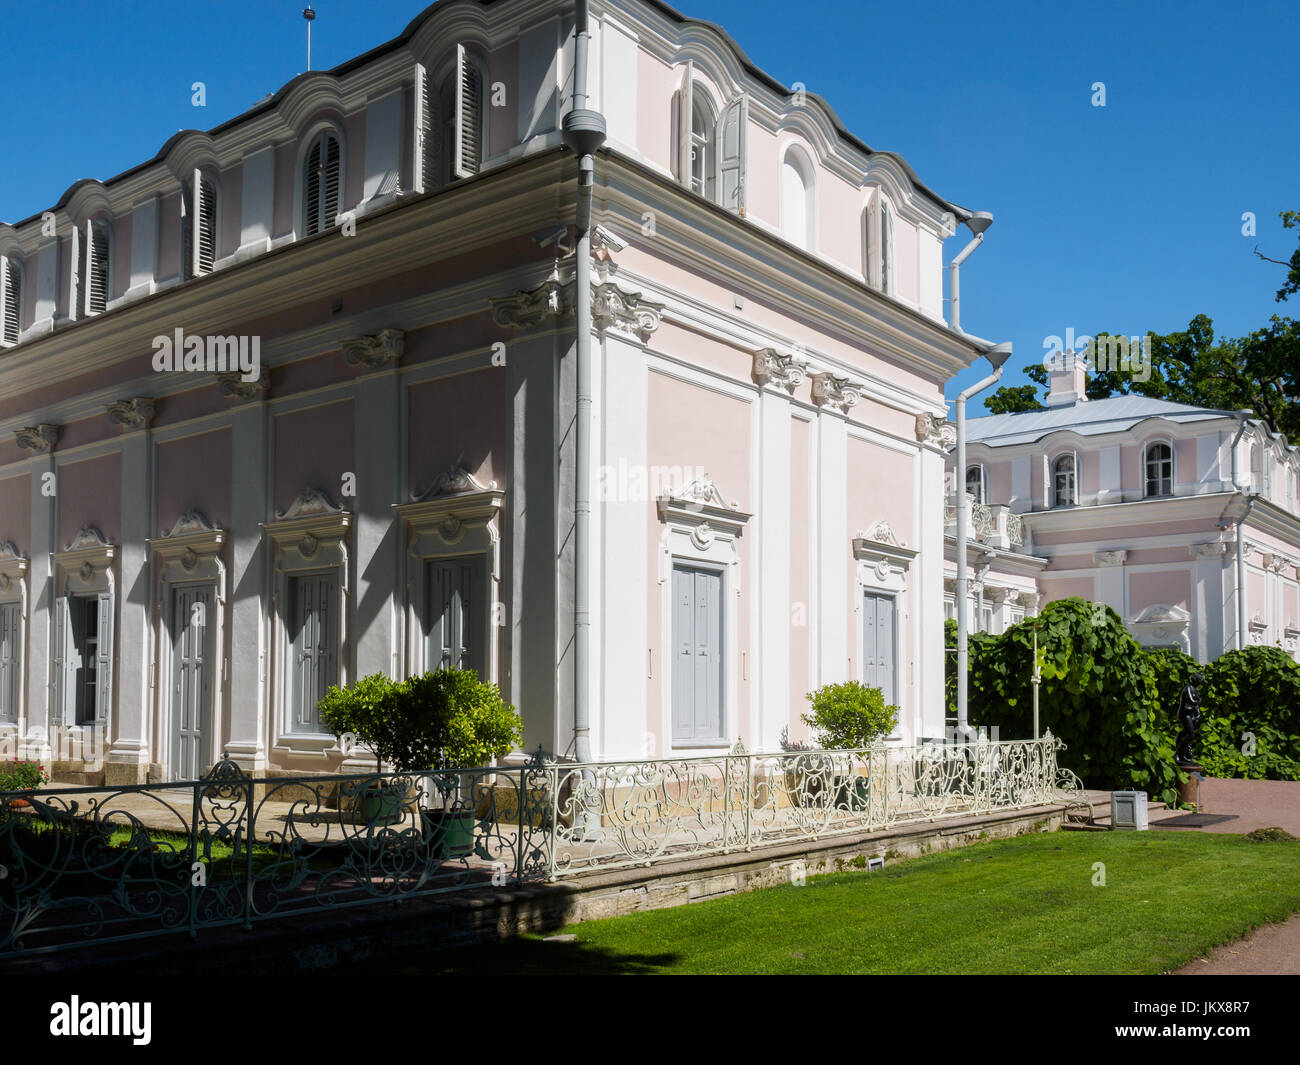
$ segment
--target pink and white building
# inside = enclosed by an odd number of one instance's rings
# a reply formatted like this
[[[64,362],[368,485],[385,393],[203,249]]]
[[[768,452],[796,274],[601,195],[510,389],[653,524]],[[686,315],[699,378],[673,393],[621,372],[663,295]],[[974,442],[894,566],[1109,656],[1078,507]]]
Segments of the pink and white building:
[[[376,672],[398,677],[448,663],[473,666],[523,712],[527,747],[571,751],[576,689],[586,688],[595,758],[776,748],[785,729],[798,740],[809,689],[853,677],[880,685],[901,708],[900,741],[943,734],[944,384],[983,350],[943,320],[943,242],[970,213],[925,187],[902,159],[853,138],[818,96],[793,92],[754,67],[726,34],[651,0],[593,1],[589,93],[609,132],[596,158],[592,261],[575,263],[575,164],[560,135],[573,90],[573,2],[447,0],[420,14],[400,37],[328,72],[310,72],[217,129],[173,135],[154,157],[111,179],[77,181],[48,211],[0,228],[0,738],[69,777],[124,782],[192,777],[226,751],[251,770],[274,773],[369,767],[368,755],[349,758],[315,716],[324,687]],[[589,270],[593,293],[591,467],[576,468],[574,279]],[[592,668],[574,671],[575,567],[583,564],[591,589]],[[991,484],[1021,484],[1016,510],[1031,510],[1028,461],[985,441]],[[592,548],[584,562],[573,546],[578,476],[590,488]],[[1139,580],[1133,603],[1193,600]],[[1034,543],[1063,553],[1058,530],[1041,524]],[[1074,588],[1074,560],[1052,587]],[[1284,596],[1268,618],[1292,619]]]
[[[1131,396],[1089,402],[1085,396],[1086,362],[1066,357],[1050,374],[1046,410],[970,419],[965,486],[976,532],[972,555],[988,567],[983,592],[1022,585],[1026,567],[1035,567],[1039,602],[1077,596],[1113,607],[1143,646],[1176,646],[1205,662],[1243,645],[1274,645],[1300,656],[1300,451],[1247,415]],[[972,629],[988,629],[990,618],[971,597]],[[996,543],[997,530],[1011,523],[1019,543]],[[1017,618],[992,618],[992,629]]]

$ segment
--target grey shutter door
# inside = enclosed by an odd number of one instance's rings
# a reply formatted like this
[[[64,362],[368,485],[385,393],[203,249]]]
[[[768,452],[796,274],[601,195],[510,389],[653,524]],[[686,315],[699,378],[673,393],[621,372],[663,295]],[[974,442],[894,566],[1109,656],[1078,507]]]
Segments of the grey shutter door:
[[[64,709],[68,699],[67,668],[68,646],[69,648],[67,597],[58,597],[55,602],[53,622],[54,628],[54,658],[51,676],[50,721],[52,727],[61,726],[66,715]]]
[[[341,206],[341,153],[339,141],[331,135],[325,139],[324,152],[324,176],[322,192],[323,217],[320,225],[323,230],[334,225]]]
[[[692,184],[692,127],[694,110],[693,103],[693,62],[688,60],[685,66],[683,80],[678,95],[678,149],[679,183],[689,189]]]
[[[896,602],[893,596],[866,593],[864,597],[863,616],[864,645],[863,652],[864,685],[880,688],[886,705],[896,705],[896,656],[895,652],[896,636]]]
[[[18,721],[18,705],[19,679],[21,672],[21,625],[20,606],[17,602],[0,605],[0,721],[13,722]]]
[[[673,574],[673,632],[674,646],[672,710],[674,740],[690,741],[720,739],[722,735],[721,706],[722,683],[721,608],[722,581],[719,573],[677,566]]]
[[[322,142],[318,138],[310,148],[304,166],[303,202],[304,206],[304,229],[307,236],[316,234],[319,230],[321,179],[321,166]]]
[[[102,593],[98,598],[97,607],[98,611],[97,628],[96,663],[95,720],[98,725],[106,724],[110,716],[112,700],[114,608],[113,596]]]
[[[743,215],[745,208],[745,166],[747,111],[747,97],[742,93],[725,108],[719,122],[719,131],[717,141],[718,169],[718,188],[722,206]]]
[[[484,621],[486,616],[486,588],[484,560],[478,556],[430,562],[426,603],[428,611],[426,668],[432,670],[452,668],[474,670],[481,679],[485,679]]]
[[[214,182],[198,173],[196,177],[196,186],[199,198],[199,204],[196,214],[196,225],[198,236],[195,269],[196,274],[206,274],[213,270],[216,257],[216,187]]]
[[[321,574],[295,578],[292,611],[293,630],[294,635],[291,651],[293,673],[292,696],[293,723],[296,731],[315,732],[320,730],[317,708],[320,700],[331,686],[337,683],[338,580],[334,575]]]
[[[206,771],[211,744],[210,738],[213,680],[212,641],[208,634],[215,631],[211,614],[214,599],[211,589],[177,588],[173,594],[173,726],[175,730],[175,761],[173,776],[177,779],[194,779]]]

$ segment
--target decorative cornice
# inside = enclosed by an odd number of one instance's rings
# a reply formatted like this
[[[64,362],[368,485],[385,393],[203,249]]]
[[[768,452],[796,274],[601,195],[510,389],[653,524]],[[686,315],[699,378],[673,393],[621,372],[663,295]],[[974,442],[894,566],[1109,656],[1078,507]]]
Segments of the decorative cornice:
[[[609,329],[635,336],[644,341],[658,328],[663,305],[646,300],[638,293],[625,292],[611,281],[592,285],[592,322],[599,331]]]
[[[99,529],[95,526],[87,524],[82,526],[71,542],[64,546],[64,552],[73,552],[91,549],[106,549],[114,546],[105,539]]]
[[[1228,546],[1225,542],[1218,541],[1190,545],[1189,550],[1193,557],[1204,560],[1221,559],[1225,556]]]
[[[291,521],[295,519],[337,515],[345,513],[342,508],[335,505],[324,491],[308,487],[303,490],[284,511],[276,513],[276,521]]]
[[[345,362],[350,366],[359,367],[364,371],[375,371],[399,364],[404,353],[405,331],[395,328],[385,328],[376,334],[344,339],[341,344]]]
[[[706,473],[703,477],[695,479],[689,482],[671,498],[687,503],[695,503],[715,506],[726,509],[737,509],[738,505],[734,502],[729,504],[725,499],[717,485]]]
[[[211,533],[221,531],[218,527],[212,525],[201,512],[192,509],[187,511],[179,517],[171,529],[162,534],[163,539],[198,533]]]
[[[454,465],[437,477],[431,487],[423,492],[411,492],[411,501],[418,502],[451,495],[473,492],[495,491],[497,487],[495,480],[487,486],[480,482],[464,467]]]
[[[1122,565],[1126,562],[1128,550],[1103,550],[1094,553],[1094,560],[1095,564],[1105,567],[1110,567]]]
[[[493,319],[498,325],[530,328],[538,325],[550,318],[558,319],[572,313],[574,300],[574,282],[561,282],[557,274],[553,274],[531,291],[520,290],[510,296],[492,298]]]
[[[20,449],[39,454],[46,454],[52,452],[57,444],[61,427],[53,424],[43,423],[37,426],[25,427],[15,431],[16,442]]]
[[[840,377],[828,372],[811,374],[812,386],[811,397],[815,405],[837,407],[845,413],[858,402],[859,395],[857,385],[847,377]]]
[[[915,433],[917,440],[924,444],[936,446],[946,450],[956,447],[956,426],[943,417],[928,413],[916,414]]]
[[[269,374],[266,367],[262,365],[257,380],[247,382],[239,372],[221,373],[215,375],[222,395],[234,398],[240,403],[262,399],[269,390]]]
[[[136,397],[110,403],[106,409],[106,414],[112,422],[121,426],[125,432],[149,427],[155,413],[154,400],[150,397]]]
[[[888,522],[884,520],[876,521],[866,532],[859,532],[859,538],[873,542],[898,547],[904,546],[896,536]]]
[[[761,387],[770,383],[782,387],[792,395],[807,377],[807,363],[791,355],[782,355],[774,348],[765,348],[754,353],[751,374],[755,383]]]
[[[0,542],[0,563],[8,562],[25,561],[24,557],[19,553],[15,544],[11,541]]]

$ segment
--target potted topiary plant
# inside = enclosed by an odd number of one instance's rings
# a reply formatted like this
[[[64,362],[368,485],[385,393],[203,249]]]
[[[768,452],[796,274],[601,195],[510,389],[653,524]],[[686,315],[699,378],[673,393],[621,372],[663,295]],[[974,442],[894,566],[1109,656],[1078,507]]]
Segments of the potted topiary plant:
[[[881,737],[890,734],[898,723],[899,707],[885,703],[881,689],[867,686],[857,681],[849,681],[839,684],[830,684],[807,694],[812,713],[802,715],[803,722],[816,732],[819,745],[824,749],[847,750],[867,747]],[[866,809],[869,793],[869,778],[855,774],[851,782],[844,776],[835,777],[836,806],[856,810]]]
[[[349,688],[330,687],[317,706],[320,720],[339,737],[351,736],[376,754],[378,774],[386,761],[395,766],[402,733],[402,685],[380,674],[373,674],[362,678]],[[356,790],[356,808],[358,816],[367,827],[393,824],[401,819],[403,806],[409,791],[405,782],[375,777]]]

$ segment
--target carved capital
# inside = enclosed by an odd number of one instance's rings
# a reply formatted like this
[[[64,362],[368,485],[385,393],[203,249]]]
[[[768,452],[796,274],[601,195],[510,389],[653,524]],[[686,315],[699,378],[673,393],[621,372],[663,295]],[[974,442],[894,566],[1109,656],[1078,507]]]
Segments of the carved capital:
[[[1190,545],[1190,552],[1196,558],[1206,560],[1221,559],[1225,556],[1228,544],[1216,541]]]
[[[492,298],[493,319],[498,325],[525,328],[535,327],[549,319],[558,319],[573,312],[573,284],[561,282],[554,273],[536,288],[530,291],[521,290],[510,296]]]
[[[106,414],[112,422],[122,427],[124,431],[131,431],[149,427],[155,413],[154,399],[147,397],[136,397],[131,399],[112,402],[106,409]]]
[[[754,381],[762,387],[770,383],[781,387],[792,394],[803,382],[807,375],[807,364],[791,355],[783,355],[770,347],[754,353],[751,373]]]
[[[1094,552],[1094,563],[1100,566],[1109,567],[1123,565],[1127,557],[1127,550],[1106,550]]]
[[[638,293],[626,292],[610,281],[592,285],[592,321],[597,329],[618,331],[637,337],[643,341],[658,328],[663,305],[647,301]]]
[[[814,403],[820,407],[834,407],[846,412],[858,402],[859,396],[858,386],[846,377],[840,377],[827,372],[811,374],[812,387],[811,396]]]
[[[59,438],[60,427],[53,424],[43,423],[37,426],[27,427],[14,431],[18,448],[38,454],[46,454],[53,451]]]
[[[258,379],[251,381],[245,380],[239,372],[217,374],[216,377],[221,394],[233,398],[238,402],[248,402],[262,399],[269,390],[269,374],[265,366],[260,368]]]
[[[394,328],[385,328],[378,333],[343,340],[341,346],[345,361],[349,366],[358,367],[364,371],[378,371],[397,365],[403,356],[405,331]]]
[[[924,444],[935,446],[947,450],[956,446],[956,426],[945,418],[928,413],[923,413],[916,416],[915,425],[915,433],[917,440]]]

